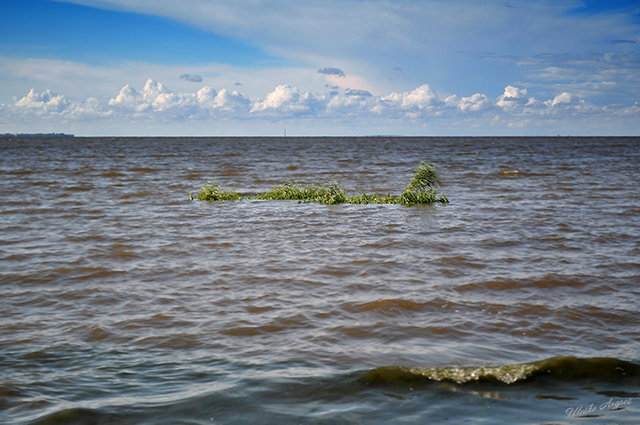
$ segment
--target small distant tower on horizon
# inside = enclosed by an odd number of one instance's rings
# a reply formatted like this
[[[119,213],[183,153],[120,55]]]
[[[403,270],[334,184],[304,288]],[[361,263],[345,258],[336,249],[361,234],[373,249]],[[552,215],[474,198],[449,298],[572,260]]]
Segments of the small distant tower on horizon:
[[[284,128],[284,137],[287,137],[286,128]]]

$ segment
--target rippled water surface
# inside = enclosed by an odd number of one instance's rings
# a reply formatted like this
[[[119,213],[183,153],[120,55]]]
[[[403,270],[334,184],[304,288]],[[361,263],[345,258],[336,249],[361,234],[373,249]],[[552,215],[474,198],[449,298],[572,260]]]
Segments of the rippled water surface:
[[[631,424],[640,422],[640,138],[393,138],[0,138],[0,422],[20,424],[256,424],[570,423]],[[210,181],[243,193],[256,193],[288,181],[316,183],[338,180],[348,192],[401,193],[422,160],[435,165],[450,203],[423,206],[298,204],[294,201],[189,201],[189,194]]]

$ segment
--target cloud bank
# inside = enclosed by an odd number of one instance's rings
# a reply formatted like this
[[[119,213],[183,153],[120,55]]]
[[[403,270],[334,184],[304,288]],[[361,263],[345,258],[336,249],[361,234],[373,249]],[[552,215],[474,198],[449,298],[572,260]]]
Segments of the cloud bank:
[[[549,133],[568,128],[578,135],[586,124],[591,128],[600,121],[621,123],[623,129],[640,119],[640,105],[596,107],[570,92],[561,92],[547,99],[537,99],[529,95],[526,88],[508,85],[504,89],[503,93],[493,98],[483,93],[468,95],[440,95],[426,83],[406,92],[394,92],[381,96],[376,96],[365,90],[352,89],[315,93],[304,91],[289,85],[279,85],[261,98],[251,98],[236,90],[203,86],[193,92],[174,92],[159,82],[149,79],[141,90],[127,84],[111,97],[101,101],[95,98],[73,99],[49,90],[38,91],[33,89],[12,103],[0,105],[5,128],[16,122],[38,123],[44,128],[53,123],[63,123],[72,128],[84,128],[83,124],[101,122],[112,127],[123,126],[136,135],[135,128],[145,123],[163,123],[183,129],[190,126],[214,128],[220,122],[232,123],[241,135],[244,122],[283,124],[303,121],[316,130],[313,134],[330,134],[332,126],[375,129],[378,123],[383,123],[386,128],[396,128],[414,134],[429,134],[431,130],[440,133],[461,134],[488,133],[501,134],[521,128],[529,130],[532,125]],[[33,131],[33,129],[15,128],[16,132]]]

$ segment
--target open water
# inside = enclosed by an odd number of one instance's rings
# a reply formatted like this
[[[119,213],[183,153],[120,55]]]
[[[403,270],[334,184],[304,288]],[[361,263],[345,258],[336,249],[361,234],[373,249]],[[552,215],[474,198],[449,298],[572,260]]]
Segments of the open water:
[[[640,138],[273,138],[3,138],[0,147],[0,423],[13,424],[640,424]],[[418,206],[298,204],[294,201],[189,201],[189,193],[210,181],[244,193],[256,193],[288,181],[321,182],[339,180],[348,192],[401,193],[422,160],[435,165],[450,203]]]

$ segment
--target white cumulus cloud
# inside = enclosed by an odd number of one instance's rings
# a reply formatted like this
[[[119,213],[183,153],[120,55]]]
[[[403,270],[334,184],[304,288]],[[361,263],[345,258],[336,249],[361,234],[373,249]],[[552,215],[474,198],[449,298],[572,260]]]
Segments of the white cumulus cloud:
[[[404,108],[412,108],[416,107],[419,109],[425,109],[438,103],[438,97],[434,90],[427,84],[425,84],[408,93],[401,95],[401,106]]]
[[[13,105],[2,105],[9,115],[17,113],[28,119],[29,115],[32,115],[43,118],[59,118],[82,119],[94,117],[97,118],[104,118],[112,115],[112,111],[108,110],[97,98],[90,97],[83,101],[76,101],[59,94],[52,90],[48,89],[41,91],[31,89],[25,96],[15,101]]]
[[[34,89],[31,89],[27,95],[15,102],[15,106],[23,108],[28,108],[52,112],[61,112],[72,106],[73,104],[69,99],[64,96],[60,95],[49,89],[42,92],[38,92]]]
[[[139,93],[134,88],[129,85],[125,85],[120,91],[116,97],[109,100],[109,105],[134,110],[142,111],[148,107],[148,104],[141,104],[140,100],[142,99]]]
[[[451,95],[444,99],[444,102],[446,105],[454,107],[460,111],[465,112],[476,112],[485,110],[491,108],[491,102],[487,96],[480,93],[476,93],[471,96],[465,97],[460,97],[456,95]]]
[[[254,103],[250,112],[272,112],[289,114],[294,113],[307,113],[316,108],[319,102],[318,98],[313,94],[306,92],[300,92],[298,88],[287,85],[279,85],[262,100]]]
[[[577,102],[577,98],[573,95],[567,92],[564,92],[545,102],[545,104],[549,106],[564,105],[568,105]]]
[[[502,95],[498,97],[497,105],[507,111],[516,109],[518,107],[526,104],[528,100],[526,96],[527,96],[527,90],[519,88],[514,86],[510,85],[506,86]]]
[[[217,111],[230,113],[235,112],[246,113],[251,102],[249,98],[236,90],[230,91],[226,89],[223,89],[218,92],[213,100],[209,105]]]
[[[140,115],[157,113],[174,114],[178,116],[198,116],[205,118],[212,114],[231,113],[235,111],[246,112],[251,100],[236,90],[230,91],[223,89],[219,91],[211,87],[205,86],[194,93],[174,93],[161,83],[148,79],[142,91],[138,91],[129,85],[125,85],[116,96],[108,101],[108,105],[118,109],[132,111]]]
[[[380,105],[375,108],[376,112],[385,114],[400,115],[405,114],[410,117],[415,118],[426,115],[431,115],[440,113],[443,105],[435,91],[427,84],[424,84],[411,91],[400,93],[393,92],[386,96],[380,97]]]

